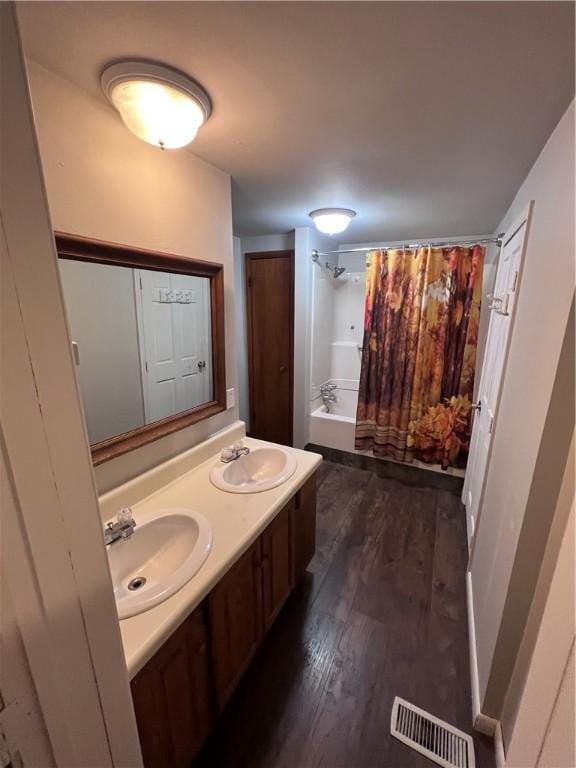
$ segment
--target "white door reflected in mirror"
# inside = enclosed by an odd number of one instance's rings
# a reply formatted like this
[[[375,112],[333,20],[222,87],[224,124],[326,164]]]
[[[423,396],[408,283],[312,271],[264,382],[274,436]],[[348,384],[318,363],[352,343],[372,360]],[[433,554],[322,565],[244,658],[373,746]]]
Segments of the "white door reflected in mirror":
[[[188,410],[213,400],[213,381],[210,279],[186,274],[60,258],[59,263],[71,336],[77,346],[77,372],[91,446]]]
[[[137,310],[140,346],[140,359],[146,362],[142,372],[145,419],[147,424],[195,407],[211,399],[211,342],[208,330],[210,326],[210,285],[206,278],[140,269],[135,271],[136,288],[139,294],[139,306]]]

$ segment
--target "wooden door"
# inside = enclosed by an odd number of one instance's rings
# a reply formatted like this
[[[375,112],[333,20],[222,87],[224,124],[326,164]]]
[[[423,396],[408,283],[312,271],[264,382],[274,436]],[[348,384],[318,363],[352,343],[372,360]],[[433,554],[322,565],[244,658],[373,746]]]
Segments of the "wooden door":
[[[210,677],[210,666],[204,610],[201,605],[168,640],[134,679],[131,686],[144,763],[147,768],[178,768],[190,765],[209,733],[214,721],[213,695]]]
[[[240,559],[215,587],[208,598],[210,619],[213,671],[217,702],[219,710],[224,707],[256,651],[262,636],[261,551],[260,538]]]
[[[298,583],[302,577],[315,552],[316,538],[316,474],[314,474],[297,493],[293,505],[291,525],[293,573],[293,584]]]
[[[246,253],[247,320],[250,411],[250,436],[287,445],[292,445],[293,405],[293,329],[294,287],[293,251]]]
[[[522,262],[526,248],[531,206],[530,205],[505,236],[500,254],[493,297],[489,308],[491,312],[479,389],[479,400],[474,418],[470,449],[462,498],[466,508],[468,535],[471,543],[477,525],[492,439],[492,434],[496,418],[501,389],[503,372],[507,357],[517,295],[520,283]]]
[[[262,534],[262,572],[263,616],[264,632],[269,629],[291,591],[292,585],[292,575],[290,527],[290,519],[295,500],[291,500],[287,506],[282,509]]]

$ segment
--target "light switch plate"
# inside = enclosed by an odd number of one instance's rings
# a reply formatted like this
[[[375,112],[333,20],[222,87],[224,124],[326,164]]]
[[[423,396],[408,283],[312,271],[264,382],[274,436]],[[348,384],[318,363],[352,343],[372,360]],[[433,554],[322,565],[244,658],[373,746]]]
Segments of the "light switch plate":
[[[236,403],[235,392],[235,388],[230,388],[226,390],[226,408],[229,409],[234,407]]]

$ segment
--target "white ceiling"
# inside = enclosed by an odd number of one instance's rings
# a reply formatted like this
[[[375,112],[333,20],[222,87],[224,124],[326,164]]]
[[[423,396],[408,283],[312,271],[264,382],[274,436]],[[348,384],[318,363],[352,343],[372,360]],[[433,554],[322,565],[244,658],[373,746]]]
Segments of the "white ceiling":
[[[309,223],[307,212],[321,206],[346,206],[359,211],[345,238],[349,241],[388,240],[493,231],[574,93],[574,3],[546,2],[53,2],[17,3],[27,56],[103,99],[98,78],[105,65],[120,58],[147,58],[177,67],[200,81],[213,98],[214,112],[190,150],[232,175],[235,234],[254,235],[283,232]]]

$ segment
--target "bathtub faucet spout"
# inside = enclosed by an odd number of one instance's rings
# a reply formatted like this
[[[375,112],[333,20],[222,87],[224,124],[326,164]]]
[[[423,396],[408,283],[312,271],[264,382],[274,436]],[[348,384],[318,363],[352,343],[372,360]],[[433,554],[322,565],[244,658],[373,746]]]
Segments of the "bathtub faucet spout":
[[[336,402],[337,398],[334,392],[335,389],[337,389],[337,385],[330,382],[326,382],[320,386],[320,392],[323,404],[325,407],[327,412],[330,413],[330,403]]]

